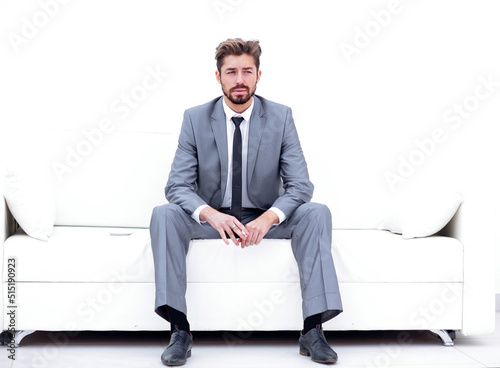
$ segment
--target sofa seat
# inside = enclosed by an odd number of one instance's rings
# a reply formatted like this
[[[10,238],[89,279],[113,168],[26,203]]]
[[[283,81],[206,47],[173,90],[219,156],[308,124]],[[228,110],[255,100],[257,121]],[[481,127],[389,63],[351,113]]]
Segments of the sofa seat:
[[[3,259],[16,258],[16,267],[18,311],[17,328],[23,330],[79,331],[84,330],[165,330],[169,328],[167,323],[154,313],[154,269],[148,229],[56,226],[48,242],[34,240],[19,230],[5,241]],[[324,325],[325,330],[398,330],[461,329],[463,310],[463,246],[457,239],[438,236],[407,240],[388,232],[373,230],[333,230],[332,252],[337,272],[345,312]],[[302,321],[301,299],[298,270],[288,240],[264,240],[260,245],[244,249],[225,244],[220,240],[193,240],[188,256],[188,312],[193,330],[300,330]],[[4,281],[4,296],[7,285]]]
[[[43,242],[26,236],[22,230],[7,239],[4,246],[4,260],[13,256],[18,259],[17,272],[17,282],[135,282],[154,283],[154,269],[148,229],[56,226],[49,242]],[[332,252],[340,283],[360,283],[443,282],[463,282],[463,245],[454,238],[437,236],[405,240],[400,236],[385,231],[371,230],[333,230]],[[188,283],[299,283],[298,271],[288,240],[266,240],[261,245],[242,249],[231,244],[226,246],[221,240],[194,240],[188,255]],[[45,264],[40,266],[40,260],[44,260]]]

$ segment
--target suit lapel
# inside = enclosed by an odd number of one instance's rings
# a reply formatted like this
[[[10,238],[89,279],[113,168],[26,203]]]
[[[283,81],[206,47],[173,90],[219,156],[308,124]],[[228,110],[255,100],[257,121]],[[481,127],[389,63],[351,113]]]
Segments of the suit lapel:
[[[257,154],[261,141],[266,123],[267,118],[260,99],[254,95],[254,107],[250,118],[248,144],[247,163],[247,183],[251,183],[253,173],[256,163]],[[216,102],[211,118],[211,126],[215,139],[219,156],[221,168],[221,194],[223,198],[226,189],[228,168],[228,155],[226,119],[221,99]]]
[[[219,156],[220,161],[221,175],[221,202],[222,202],[226,187],[227,182],[228,162],[227,130],[226,119],[222,103],[222,96],[216,103],[213,111],[211,117],[211,125],[212,129],[215,139]]]
[[[266,122],[267,118],[260,99],[256,96],[254,96],[254,107],[250,118],[249,131],[248,145],[247,162],[247,180],[248,186],[251,182],[256,162],[257,155],[258,151],[260,145]]]

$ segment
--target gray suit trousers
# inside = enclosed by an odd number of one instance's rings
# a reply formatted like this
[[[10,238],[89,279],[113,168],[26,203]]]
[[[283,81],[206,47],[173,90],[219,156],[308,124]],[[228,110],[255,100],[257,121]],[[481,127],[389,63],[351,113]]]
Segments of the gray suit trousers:
[[[331,214],[327,206],[321,204],[308,202],[300,206],[282,223],[271,228],[264,238],[283,239],[291,239],[292,250],[299,269],[302,298],[303,319],[321,312],[323,323],[343,311],[336,273],[331,253],[332,227]],[[186,257],[191,239],[220,239],[220,234],[207,223],[199,224],[179,206],[175,204],[166,204],[154,208],[150,226],[151,241],[154,259],[156,295],[155,310],[159,315],[168,320],[162,311],[162,306],[168,305],[188,315],[185,294],[187,286],[186,277]],[[254,219],[258,214],[248,213],[242,220],[243,225]]]

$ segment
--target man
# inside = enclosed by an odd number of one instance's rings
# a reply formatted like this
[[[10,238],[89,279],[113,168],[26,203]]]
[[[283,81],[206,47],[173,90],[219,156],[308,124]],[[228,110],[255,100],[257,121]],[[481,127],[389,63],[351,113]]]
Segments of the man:
[[[227,245],[231,241],[242,248],[259,244],[263,238],[290,238],[293,252],[298,263],[303,303],[304,328],[299,339],[300,353],[317,362],[330,364],[336,362],[337,355],[326,342],[321,325],[341,312],[342,306],[331,251],[331,214],[326,206],[310,202],[313,190],[290,109],[255,95],[256,87],[262,74],[259,69],[261,49],[258,41],[244,41],[240,39],[227,39],[216,48],[217,69],[216,78],[222,87],[223,95],[203,105],[186,110],[177,149],[165,190],[169,204],[156,207],[153,211],[150,228],[155,267],[156,298],[154,311],[171,323],[171,342],[162,355],[162,362],[167,365],[182,365],[190,356],[193,343],[188,320],[185,296],[186,288],[186,257],[191,239],[222,238]]]

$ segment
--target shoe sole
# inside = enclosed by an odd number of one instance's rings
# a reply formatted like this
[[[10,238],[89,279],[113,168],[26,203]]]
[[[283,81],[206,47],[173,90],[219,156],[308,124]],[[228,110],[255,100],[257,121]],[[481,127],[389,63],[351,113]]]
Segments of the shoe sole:
[[[177,366],[184,365],[187,361],[187,359],[191,357],[191,350],[189,350],[186,355],[186,359],[181,361],[173,362],[168,362],[162,359],[162,363],[168,366]]]
[[[333,364],[337,362],[337,359],[319,360],[314,359],[311,357],[311,360],[318,363],[327,364]],[[300,348],[299,351],[300,355],[308,357],[311,355],[308,350]]]

